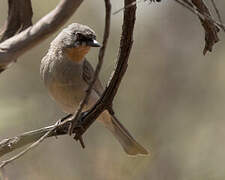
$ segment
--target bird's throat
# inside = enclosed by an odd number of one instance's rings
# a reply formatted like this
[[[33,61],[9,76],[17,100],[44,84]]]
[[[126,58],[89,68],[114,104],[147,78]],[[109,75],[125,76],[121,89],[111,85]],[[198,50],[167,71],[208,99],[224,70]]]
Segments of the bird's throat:
[[[90,49],[90,47],[86,46],[83,46],[75,48],[70,48],[66,49],[66,52],[70,60],[77,62],[81,62],[84,58],[86,54],[87,54]]]

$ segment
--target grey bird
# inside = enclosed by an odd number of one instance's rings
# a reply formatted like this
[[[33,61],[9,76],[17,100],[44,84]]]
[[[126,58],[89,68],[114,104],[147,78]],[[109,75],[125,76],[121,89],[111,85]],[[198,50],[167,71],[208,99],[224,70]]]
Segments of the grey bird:
[[[90,63],[86,60],[85,56],[89,51],[91,47],[100,47],[100,44],[96,40],[96,36],[94,31],[86,25],[82,25],[77,23],[73,23],[66,28],[61,32],[58,35],[51,43],[50,47],[47,53],[43,58],[41,62],[40,72],[43,80],[52,98],[57,102],[64,112],[69,113],[74,113],[79,104],[85,96],[85,92],[87,89],[93,77],[94,71]],[[99,116],[98,120],[103,123],[106,128],[112,133],[119,142],[123,148],[126,153],[130,155],[136,155],[141,154],[145,155],[149,152],[133,138],[125,127],[117,120],[112,117],[108,112],[109,111],[105,111]],[[92,107],[99,98],[103,92],[103,86],[98,78],[91,93],[88,104],[85,107],[85,111]]]

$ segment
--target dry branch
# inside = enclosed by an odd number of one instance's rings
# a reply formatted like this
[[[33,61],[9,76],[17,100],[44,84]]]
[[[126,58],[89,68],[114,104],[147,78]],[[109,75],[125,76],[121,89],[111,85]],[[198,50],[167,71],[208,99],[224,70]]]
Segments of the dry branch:
[[[220,13],[214,0],[211,0],[213,7],[217,15],[218,19],[220,23],[220,24],[224,24],[223,23]],[[225,31],[225,27],[224,26],[220,27]]]
[[[31,2],[30,0],[8,0],[8,17],[2,30],[1,35],[2,36],[0,42],[1,42],[11,37],[17,33],[22,31],[32,25],[32,19],[33,13],[32,9]]]
[[[54,132],[57,127],[57,123],[56,125],[42,136],[36,141],[28,147],[24,149],[24,150],[12,157],[6,160],[1,162],[0,167],[1,169],[5,167],[3,166],[5,166],[15,160],[21,157],[26,153],[38,145],[53,132]]]
[[[218,34],[219,30],[220,31],[219,27],[224,30],[225,28],[224,28],[225,26],[220,22],[215,21],[211,15],[208,8],[204,2],[205,1],[199,0],[191,0],[191,2],[188,0],[174,0],[178,3],[192,12],[198,16],[205,31],[205,46],[203,52],[204,56],[209,50],[211,52],[214,45],[216,43],[219,41]]]
[[[117,92],[117,91],[128,65],[128,60],[130,52],[132,47],[133,41],[133,33],[135,21],[136,13],[136,5],[133,6],[129,8],[125,8],[123,22],[122,30],[122,34],[120,42],[120,46],[118,54],[118,59],[116,67],[111,79],[103,94],[96,104],[86,113],[81,122],[81,126],[82,126],[76,134],[75,138],[77,141],[101,113],[102,112],[107,109],[111,114],[113,114],[112,107],[113,100]],[[130,4],[134,2],[136,0],[124,0],[125,4],[124,5],[125,7]]]
[[[86,92],[86,94],[84,98],[80,104],[77,111],[75,113],[72,118],[73,120],[69,133],[71,135],[73,130],[77,123],[83,108],[84,108],[84,105],[87,104],[88,100],[95,82],[97,79],[102,66],[105,53],[110,32],[111,11],[111,5],[110,0],[105,0],[105,25],[103,39],[102,47],[100,48],[98,58],[98,63],[95,70],[93,78]],[[82,140],[81,138],[80,140]]]
[[[64,135],[68,134],[67,133],[69,128],[70,122],[69,117],[70,119],[70,115],[66,117],[64,117],[59,121],[63,123],[53,125],[39,129],[27,132],[16,136],[11,138],[4,139],[1,141],[0,142],[0,157],[4,156],[4,155],[13,151],[17,149],[25,146],[31,143],[33,143],[37,141],[41,138],[47,133],[50,132],[48,135],[48,137]],[[56,127],[57,125],[57,129],[55,131],[51,131]],[[75,133],[75,128],[74,131]]]
[[[0,72],[4,71],[8,65],[15,61],[16,59],[28,50],[41,42],[54,32],[59,29],[59,27],[63,25],[73,14],[80,5],[81,4],[83,0],[61,0],[61,1],[54,10],[53,10],[45,16],[32,26],[31,26],[25,30],[1,43],[0,44]]]
[[[204,18],[204,19],[199,16],[199,18],[205,31],[205,47],[203,51],[204,56],[209,50],[211,53],[213,45],[219,41],[218,34],[218,33],[220,30],[210,19]],[[192,0],[192,2],[197,8],[197,10],[202,14],[211,17],[211,15],[204,1],[200,0]]]

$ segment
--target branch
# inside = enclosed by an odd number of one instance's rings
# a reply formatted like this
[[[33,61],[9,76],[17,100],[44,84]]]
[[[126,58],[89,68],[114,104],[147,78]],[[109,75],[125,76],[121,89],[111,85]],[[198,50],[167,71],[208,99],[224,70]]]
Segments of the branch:
[[[11,37],[17,33],[22,31],[32,25],[32,19],[33,13],[31,4],[31,0],[8,0],[8,17],[6,22],[1,33],[2,38],[1,38],[0,42],[1,42]]]
[[[130,52],[132,47],[133,41],[133,33],[135,21],[136,11],[136,5],[131,6],[133,7],[125,8],[124,15],[122,30],[122,34],[120,42],[120,46],[118,55],[118,59],[115,71],[113,73],[109,83],[100,99],[97,102],[84,116],[82,119],[81,123],[82,129],[81,127],[74,138],[77,140],[84,134],[89,127],[102,112],[108,108],[109,112],[113,114],[112,107],[113,100],[117,92],[118,88],[125,73],[128,65],[128,60]],[[134,2],[136,0],[124,0],[125,4],[124,5],[125,7],[130,4]]]
[[[222,23],[223,25],[223,22],[219,11],[214,0],[211,0],[213,7],[217,15],[218,19],[221,25]],[[224,32],[225,30],[225,26],[221,26],[221,27],[223,30]]]
[[[40,129],[28,132],[22,134],[11,138],[5,139],[4,138],[1,142],[0,140],[0,157],[19,148],[27,145],[36,141],[42,137],[45,134],[49,131],[55,126],[53,125],[51,126],[45,127]],[[50,135],[51,136],[54,134]]]
[[[205,1],[199,0],[191,0],[191,2],[188,1],[190,0],[175,0],[176,2],[180,4],[184,7],[191,11],[192,13],[196,14],[199,18],[205,31],[205,47],[203,51],[204,56],[209,50],[211,53],[213,45],[219,41],[218,34],[219,30],[221,30],[217,27],[219,27],[225,31],[224,24],[220,23],[222,22],[217,22],[217,21],[213,19],[207,7],[204,2]]]
[[[1,43],[0,44],[0,72],[4,71],[8,65],[15,61],[18,57],[25,53],[26,51],[35,46],[41,42],[54,32],[59,29],[59,27],[63,25],[73,14],[77,9],[79,7],[83,0],[61,0],[61,1],[54,10],[53,10],[41,19],[36,23],[20,33],[8,39]]]
[[[70,114],[56,122],[57,123],[50,126],[27,132],[16,136],[11,138],[4,139],[1,141],[0,142],[0,157],[4,156],[4,155],[13,151],[17,149],[25,146],[31,143],[34,143],[38,141],[47,133],[50,133],[44,138],[53,136],[55,137],[68,134],[67,133],[70,125],[71,120],[70,119],[72,115]],[[76,131],[76,128],[75,127],[73,133],[77,132]]]
[[[211,0],[213,7],[216,12],[219,22],[213,19],[210,13],[208,8],[203,0],[174,0],[178,3],[192,12],[198,16],[205,31],[205,47],[203,51],[204,56],[209,50],[211,53],[213,45],[219,41],[218,34],[218,32],[220,31],[219,27],[220,28],[225,32],[225,26],[222,22],[222,20],[219,12],[214,1],[215,0]],[[138,3],[142,2],[142,0],[141,0],[130,3],[126,6],[123,7],[113,13],[114,15],[118,13],[127,8],[129,8]],[[152,2],[159,2],[162,0],[143,0],[143,2],[148,1],[151,3]]]
[[[13,161],[19,158],[29,151],[33,148],[40,144],[45,138],[49,136],[49,134],[51,134],[57,127],[57,123],[56,125],[52,127],[52,129],[47,132],[40,138],[35,142],[25,149],[16,155],[7,160],[3,161],[2,162],[0,165],[0,167],[1,169],[8,164]]]
[[[205,47],[203,51],[204,56],[209,50],[211,53],[213,45],[219,41],[218,35],[217,35],[220,30],[211,20],[206,18],[201,18],[199,15],[200,22],[201,20],[202,25],[205,30]],[[202,0],[192,0],[192,2],[197,8],[197,10],[202,14],[211,17],[211,15],[207,7]]]
[[[86,92],[86,95],[81,103],[78,108],[78,109],[73,116],[73,121],[70,128],[69,133],[71,135],[74,128],[77,125],[78,119],[79,118],[82,111],[82,110],[87,103],[93,87],[97,79],[102,66],[105,53],[110,32],[111,11],[111,7],[110,0],[105,0],[105,25],[103,39],[102,47],[100,48],[98,58],[98,63],[95,70],[93,79],[92,80]]]

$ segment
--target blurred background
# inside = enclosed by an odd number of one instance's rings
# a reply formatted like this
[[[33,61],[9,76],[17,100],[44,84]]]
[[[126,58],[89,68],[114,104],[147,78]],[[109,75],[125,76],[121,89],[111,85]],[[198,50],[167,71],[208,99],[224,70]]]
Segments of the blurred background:
[[[223,32],[220,33],[220,42],[215,45],[213,52],[203,56],[202,51],[204,47],[204,32],[197,17],[173,1],[167,1],[159,3],[138,3],[137,16],[133,49],[130,57],[128,70],[123,80],[115,100],[114,106],[117,116],[139,142],[145,146],[151,152],[151,156],[130,157],[125,154],[119,145],[107,130],[97,122],[88,130],[84,137],[86,146],[84,150],[69,136],[48,139],[26,155],[6,167],[6,172],[9,179],[26,180],[59,180],[63,179],[72,180],[84,180],[88,179],[97,180],[212,180],[225,180],[225,174],[225,75],[225,37]],[[43,83],[40,78],[39,71],[40,60],[46,53],[50,43],[58,33],[55,33],[41,44],[28,52],[19,59],[17,63],[0,75],[0,135],[1,139],[52,124],[64,114],[48,95]],[[97,33],[97,38],[101,43],[104,23],[104,1],[85,1],[67,24],[74,22],[90,25]],[[106,84],[113,69],[116,61],[121,30],[122,12],[112,16],[111,36],[100,78]],[[33,22],[37,21],[56,6],[58,1],[52,0],[44,1],[32,0],[34,13]],[[0,25],[2,26],[7,16],[7,1],[0,1]],[[93,49],[88,56],[89,61],[94,65],[96,65],[98,49]],[[225,20],[225,1],[216,1],[223,19]],[[122,1],[112,1],[112,8],[115,12],[123,6]],[[4,157],[6,159],[19,151]]]

